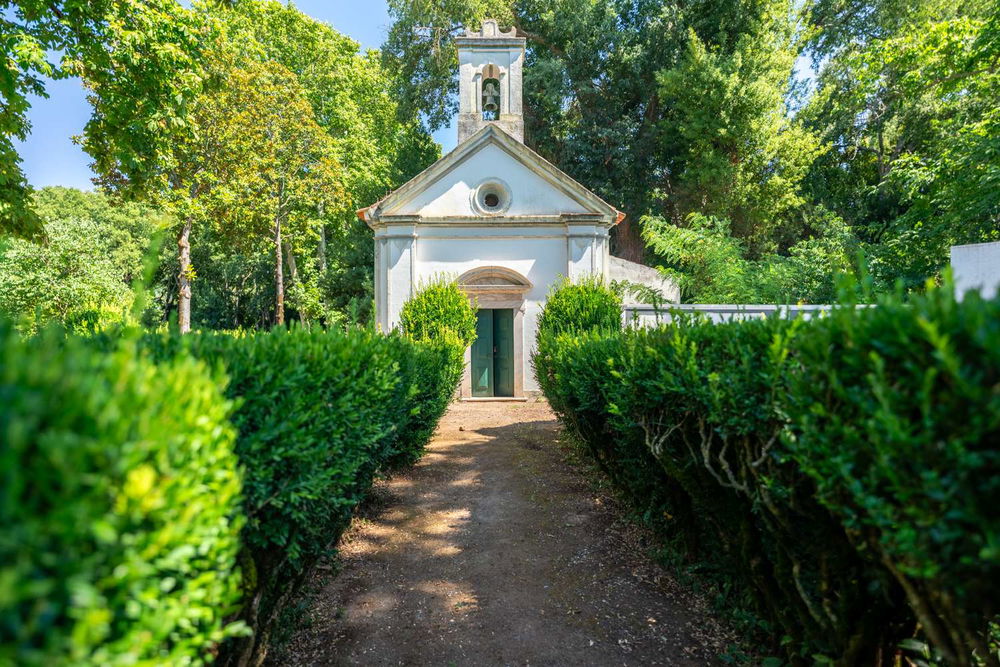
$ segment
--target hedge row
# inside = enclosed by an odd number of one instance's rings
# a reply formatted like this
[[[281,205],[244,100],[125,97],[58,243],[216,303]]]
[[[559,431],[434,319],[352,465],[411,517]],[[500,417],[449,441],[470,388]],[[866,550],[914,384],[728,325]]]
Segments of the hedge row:
[[[653,330],[554,333],[543,328],[534,364],[540,384],[559,416],[606,472],[687,557],[743,595],[765,621],[765,628],[794,664],[888,665],[897,660],[901,645],[915,661],[936,656],[951,665],[997,664],[996,644],[990,645],[990,622],[1000,610],[1000,300],[982,301],[972,294],[961,304],[942,290],[904,302],[887,297],[874,308],[837,308],[827,317],[809,321],[772,319],[721,324],[692,321]]]
[[[264,654],[280,610],[294,597],[310,571],[340,535],[378,470],[417,459],[454,391],[462,366],[462,350],[450,343],[416,343],[396,333],[386,336],[366,331],[330,332],[319,329],[295,329],[239,336],[210,332],[184,336],[156,335],[143,342],[157,360],[188,355],[224,369],[230,379],[226,394],[238,403],[232,420],[238,432],[235,451],[244,470],[243,511],[248,520],[241,536],[245,547],[240,563],[244,578],[244,603],[239,618],[256,631],[251,637],[229,641],[223,648],[221,663],[234,663]]]
[[[452,341],[416,343],[400,335],[296,329],[243,335],[212,333],[148,335],[133,343],[108,337],[86,342],[48,338],[21,341],[6,327],[0,334],[4,361],[0,376],[0,474],[3,480],[0,541],[0,660],[26,664],[129,664],[146,659],[161,664],[199,663],[217,657],[220,663],[260,662],[279,612],[342,532],[377,471],[417,459],[454,391],[462,368],[462,348]],[[12,582],[17,595],[12,600],[5,593]]]
[[[239,601],[239,579],[235,572],[241,520],[238,510],[240,483],[233,447],[235,432],[228,420],[232,407],[205,366],[185,357],[158,365],[136,355],[133,345],[123,345],[106,354],[53,330],[23,341],[8,323],[0,322],[0,665],[39,665],[191,664],[238,627],[223,622]]]

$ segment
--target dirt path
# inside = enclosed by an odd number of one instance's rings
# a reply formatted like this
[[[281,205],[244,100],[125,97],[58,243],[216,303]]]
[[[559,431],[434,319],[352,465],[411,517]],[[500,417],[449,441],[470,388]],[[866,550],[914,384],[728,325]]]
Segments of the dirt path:
[[[374,499],[341,544],[342,571],[319,591],[310,612],[311,622],[298,632],[280,662],[289,665],[709,665],[726,647],[719,625],[659,568],[647,561],[634,531],[566,459],[566,450],[558,444],[559,426],[545,403],[457,403],[444,419],[426,457],[410,472],[378,486]]]

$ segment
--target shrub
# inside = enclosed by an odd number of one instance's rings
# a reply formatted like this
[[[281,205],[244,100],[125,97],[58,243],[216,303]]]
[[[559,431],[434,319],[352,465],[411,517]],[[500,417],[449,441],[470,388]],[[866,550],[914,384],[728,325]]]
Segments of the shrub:
[[[456,282],[439,280],[424,286],[410,299],[404,304],[400,314],[401,328],[406,335],[416,341],[441,340],[451,336],[460,341],[463,349],[472,344],[476,336],[476,310],[470,303],[468,298],[459,288]]]
[[[860,549],[872,554],[901,585],[925,633],[947,664],[974,665],[970,648],[987,664],[999,664],[987,641],[988,623],[1000,610],[1000,298],[985,302],[972,293],[958,304],[949,291],[935,290],[906,302],[886,297],[874,309],[842,309],[809,327],[809,335],[799,337],[786,408],[791,424],[784,437],[789,459],[816,485],[819,499],[837,516]]]
[[[398,415],[406,412],[407,388],[397,375],[398,342],[369,332],[354,331],[346,333],[299,329],[238,335],[208,332],[179,336],[167,334],[150,336],[144,341],[158,359],[188,354],[225,370],[230,378],[227,393],[239,406],[231,419],[238,432],[236,451],[245,472],[243,510],[248,519],[241,536],[245,549],[240,559],[245,575],[244,598],[240,618],[256,631],[254,638],[225,645],[222,658],[233,662],[264,654],[278,612],[297,591],[315,563],[332,548],[390,449],[394,428],[405,428]]]
[[[912,627],[893,623],[901,605],[899,592],[879,569],[858,556],[835,520],[810,494],[808,481],[775,457],[776,439],[783,426],[777,406],[789,339],[798,325],[775,318],[730,326],[691,322],[655,330],[630,330],[614,335],[587,334],[540,340],[535,362],[541,385],[564,422],[627,497],[672,545],[751,609],[781,636],[791,659],[814,655],[838,656],[846,664],[870,664],[885,646],[893,647]]]
[[[539,335],[554,335],[596,330],[608,332],[619,331],[622,327],[622,305],[620,297],[598,277],[587,277],[577,284],[564,280],[557,285],[548,296],[543,310],[539,316],[538,325]]]
[[[133,345],[117,344],[106,354],[51,329],[35,339],[21,340],[7,323],[0,322],[0,539],[0,664],[47,665],[196,664],[209,660],[213,646],[237,629],[222,622],[239,599],[239,577],[234,570],[241,522],[236,513],[240,483],[233,449],[234,431],[227,421],[231,408],[202,364],[184,357],[158,366],[135,354]]]
[[[231,642],[223,647],[221,662],[234,663],[264,657],[280,611],[292,600],[316,563],[331,551],[378,470],[417,459],[447,405],[461,371],[462,349],[447,341],[416,343],[396,333],[388,336],[357,330],[347,332],[295,328],[248,334],[196,333],[181,337],[165,334],[146,337],[145,343],[159,359],[188,354],[225,369],[230,378],[228,394],[239,406],[232,419],[238,431],[236,450],[245,472],[243,511],[248,518],[242,537],[245,549],[240,560],[246,574],[241,618],[256,631],[252,639]]]
[[[823,659],[842,664],[890,664],[898,646],[919,627],[946,662],[963,665],[992,660],[987,635],[1000,598],[1000,449],[1000,302],[969,299],[959,305],[949,293],[938,291],[908,301],[887,298],[874,308],[844,307],[817,321],[760,320],[719,325],[686,322],[655,330],[540,336],[535,362],[539,383],[569,429],[647,517],[658,518],[674,545],[749,601],[794,662]]]
[[[464,368],[464,345],[452,336],[442,340],[431,340],[417,344],[401,338],[398,342],[398,348],[403,354],[399,362],[400,375],[408,392],[407,412],[399,418],[404,427],[396,431],[396,437],[387,458],[387,467],[394,468],[411,464],[419,459],[454,396]]]

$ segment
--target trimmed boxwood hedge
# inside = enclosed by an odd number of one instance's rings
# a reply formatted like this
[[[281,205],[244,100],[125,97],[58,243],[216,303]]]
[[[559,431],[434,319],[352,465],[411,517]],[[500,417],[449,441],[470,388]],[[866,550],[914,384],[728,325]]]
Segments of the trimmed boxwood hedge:
[[[52,329],[35,338],[22,339],[8,323],[0,322],[0,664],[57,665],[200,664],[235,625],[224,628],[224,619],[239,601],[239,582],[235,569],[241,523],[237,510],[240,481],[233,446],[235,432],[228,420],[232,406],[204,365],[184,357],[157,365],[135,353],[134,344],[120,342],[104,353]]]
[[[902,643],[912,652],[925,637],[948,664],[997,664],[986,637],[1000,601],[1000,320],[1000,300],[985,302],[972,295],[962,304],[942,289],[906,301],[890,296],[872,308],[844,307],[813,321],[770,319],[718,324],[690,320],[658,329],[562,334],[542,327],[534,363],[541,387],[570,431],[624,492],[691,559],[752,605],[792,663],[893,664]]]
[[[198,664],[216,659],[223,664],[257,664],[264,659],[277,619],[321,557],[330,552],[377,473],[418,459],[456,388],[462,370],[464,346],[453,338],[416,342],[402,335],[299,329],[251,333],[138,334],[107,331],[84,340],[55,330],[23,340],[6,323],[0,325],[0,664]]]
[[[454,391],[461,371],[463,347],[448,341],[415,342],[397,333],[386,336],[363,330],[345,332],[297,328],[236,335],[212,332],[194,333],[181,337],[165,334],[147,336],[143,344],[156,358],[193,357],[219,367],[229,375],[227,394],[238,405],[232,419],[237,431],[236,452],[244,471],[243,512],[248,519],[241,538],[245,547],[241,560],[244,577],[244,599],[239,618],[255,630],[252,637],[234,639],[223,646],[220,661],[233,664],[264,656],[279,612],[293,599],[317,561],[330,552],[378,472],[418,459]]]

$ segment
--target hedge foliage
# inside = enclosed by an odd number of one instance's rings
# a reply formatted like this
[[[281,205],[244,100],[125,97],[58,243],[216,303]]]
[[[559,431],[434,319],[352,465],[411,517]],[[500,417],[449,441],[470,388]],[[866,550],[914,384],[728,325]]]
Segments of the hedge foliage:
[[[622,325],[622,300],[600,277],[590,276],[575,283],[565,279],[555,285],[547,296],[546,305],[539,317],[538,324],[539,331],[554,334],[596,330],[603,331],[619,331]]]
[[[279,613],[295,595],[314,565],[333,548],[378,471],[417,459],[454,391],[461,372],[463,348],[451,341],[417,343],[397,334],[386,336],[363,330],[344,332],[300,328],[238,335],[207,332],[178,337],[170,334],[149,335],[144,343],[158,359],[191,356],[222,368],[230,377],[227,394],[238,405],[232,419],[238,433],[235,449],[244,472],[243,512],[248,519],[243,531],[244,600],[240,618],[256,631],[254,637],[232,641],[223,647],[222,662],[237,663],[251,655],[255,660],[264,654]]]
[[[119,343],[104,353],[51,329],[38,337],[24,340],[0,320],[0,664],[46,665],[200,664],[234,627],[223,622],[239,601],[239,580],[235,570],[241,522],[237,512],[240,481],[233,447],[235,432],[228,420],[233,405],[220,394],[219,381],[203,365],[185,357],[157,365],[136,354],[133,344]]]
[[[989,622],[1000,610],[1000,336],[1000,300],[985,302],[971,295],[962,304],[942,290],[906,302],[888,297],[872,308],[843,307],[812,321],[769,319],[723,324],[689,321],[657,329],[563,334],[542,330],[534,363],[541,387],[568,428],[623,491],[687,557],[747,599],[794,664],[891,665],[901,645],[916,649],[915,632],[930,641],[935,655],[952,665],[997,664],[987,640]]]
[[[183,337],[166,332],[138,335],[109,330],[84,340],[57,330],[24,340],[8,325],[0,323],[0,582],[0,664],[198,664],[216,659],[223,664],[260,664],[278,618],[320,558],[330,552],[377,473],[417,460],[455,391],[462,370],[464,346],[453,337],[417,342],[403,335],[299,329],[252,333],[197,332]]]
[[[416,341],[440,341],[455,337],[465,348],[471,345],[476,337],[476,311],[455,281],[441,279],[422,286],[415,295],[404,304],[400,314],[400,328],[405,335]]]

